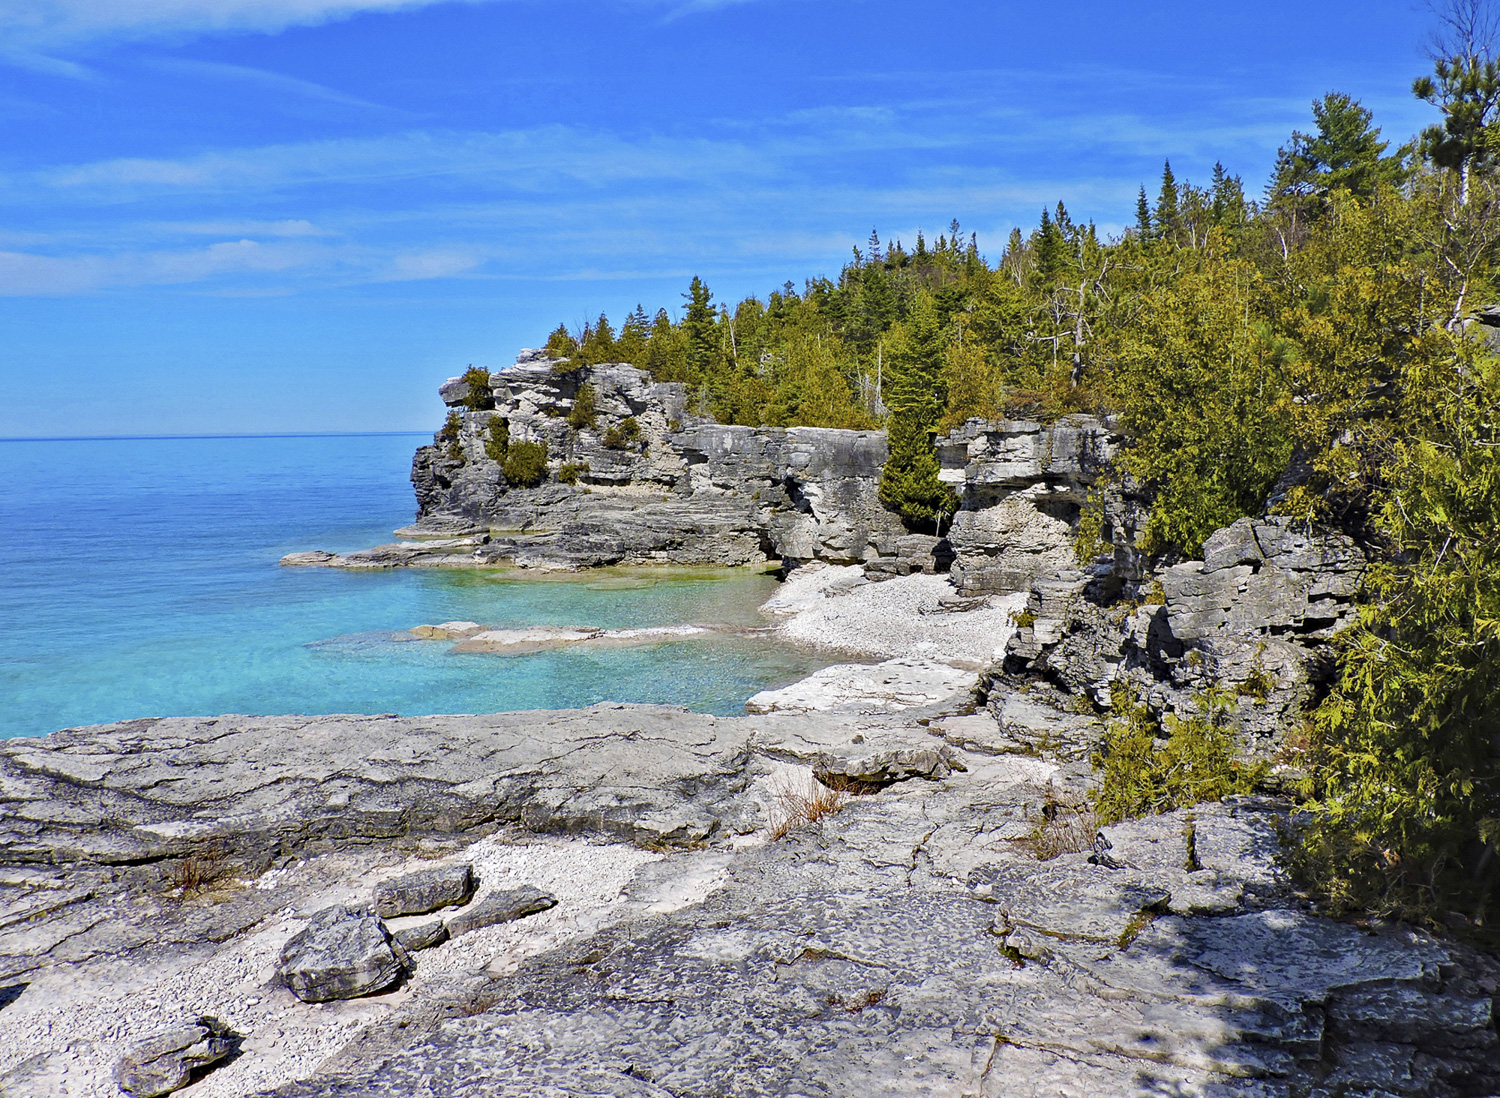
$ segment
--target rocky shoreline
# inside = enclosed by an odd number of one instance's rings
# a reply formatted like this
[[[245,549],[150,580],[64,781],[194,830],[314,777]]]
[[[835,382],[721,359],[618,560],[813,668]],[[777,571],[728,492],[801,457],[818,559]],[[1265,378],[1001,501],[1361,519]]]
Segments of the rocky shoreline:
[[[690,416],[686,393],[621,365],[575,371],[533,353],[491,378],[490,409],[459,381],[443,387],[453,427],[413,463],[421,515],[398,544],[351,555],[295,554],[286,565],[583,568],[605,563],[782,564],[787,580],[765,608],[777,638],[858,659],[752,698],[738,718],[642,704],[473,716],[214,717],[134,721],[0,743],[0,1095],[364,1095],[838,1096],[857,1095],[1471,1096],[1500,1092],[1499,962],[1460,943],[1397,924],[1346,925],[1319,915],[1287,875],[1281,851],[1297,820],[1290,800],[1247,796],[1099,829],[1091,812],[1092,762],[1111,703],[1127,696],[1159,713],[1188,712],[1208,684],[1230,696],[1243,751],[1272,763],[1270,790],[1297,773],[1285,729],[1319,689],[1328,639],[1352,611],[1364,557],[1346,537],[1246,518],[1210,538],[1202,561],[1145,561],[1134,548],[1145,501],[1101,477],[1118,441],[1101,421],[971,423],[936,442],[945,477],[963,501],[945,537],[907,533],[875,496],[885,442],[880,434],[722,427]],[[503,657],[568,645],[658,643],[704,630],[503,629],[446,621],[413,627],[410,636]],[[500,418],[511,441],[540,441],[578,480],[513,487],[486,447]],[[1103,498],[1104,547],[1086,563],[1074,556],[1080,508],[1092,492]],[[569,417],[588,384],[596,420]]]
[[[885,714],[841,709],[717,718],[666,707],[603,705],[587,710],[464,717],[215,718],[134,722],[0,744],[4,926],[0,931],[0,1088],[15,1095],[113,1095],[115,1063],[145,1039],[211,1014],[239,1041],[234,1055],[176,1093],[191,1095],[633,1095],[1480,1094],[1500,1083],[1500,1054],[1491,1017],[1500,969],[1490,958],[1403,926],[1352,927],[1317,916],[1286,878],[1276,858],[1286,805],[1247,797],[1094,831],[1082,809],[1088,766],[1020,753],[998,720],[955,696]],[[418,952],[397,987],[359,998],[303,1003],[277,973],[286,944],[332,906],[370,904],[371,890],[419,869],[473,865],[485,897],[530,886],[558,901],[542,914],[471,930]],[[843,788],[826,814],[804,812],[809,791]],[[392,918],[392,935],[432,917]]]

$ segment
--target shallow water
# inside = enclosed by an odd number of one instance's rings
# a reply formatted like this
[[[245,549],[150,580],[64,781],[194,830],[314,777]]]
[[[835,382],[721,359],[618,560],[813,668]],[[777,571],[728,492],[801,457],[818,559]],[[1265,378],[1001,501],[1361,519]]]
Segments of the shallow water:
[[[447,713],[583,705],[603,700],[670,702],[718,714],[739,713],[750,693],[799,678],[827,661],[751,636],[718,634],[635,648],[572,648],[525,656],[451,655],[448,643],[405,640],[402,632],[417,624],[463,619],[499,626],[549,624],[618,627],[684,623],[765,624],[754,609],[774,588],[774,579],[737,572],[609,572],[555,581],[521,580],[495,572],[408,570],[357,572],[277,566],[283,553],[311,549],[346,551],[392,540],[391,530],[412,520],[409,457],[423,435],[325,437],[0,441],[0,738],[136,717],[228,713]]]

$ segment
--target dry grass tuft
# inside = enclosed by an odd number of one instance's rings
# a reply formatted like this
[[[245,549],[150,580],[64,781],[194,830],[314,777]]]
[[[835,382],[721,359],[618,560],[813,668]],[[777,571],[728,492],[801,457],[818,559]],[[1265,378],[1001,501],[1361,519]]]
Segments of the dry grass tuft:
[[[1040,861],[1050,860],[1063,854],[1084,852],[1091,849],[1098,830],[1098,820],[1088,798],[1062,798],[1049,786],[1041,816],[1031,834],[1017,843]]]
[[[771,802],[768,808],[769,835],[772,841],[779,840],[794,830],[813,824],[840,811],[850,798],[847,792],[830,788],[808,775],[800,780],[787,776],[770,785]]]
[[[168,877],[169,888],[184,899],[205,893],[228,875],[228,867],[226,857],[222,848],[216,844],[209,844],[190,851],[170,870]]]

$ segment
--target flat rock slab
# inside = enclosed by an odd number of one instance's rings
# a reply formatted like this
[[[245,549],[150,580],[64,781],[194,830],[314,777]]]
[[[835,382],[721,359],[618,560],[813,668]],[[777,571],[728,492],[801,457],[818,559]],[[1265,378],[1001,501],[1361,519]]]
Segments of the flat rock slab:
[[[467,903],[472,897],[478,884],[471,864],[458,864],[427,869],[377,883],[373,893],[373,912],[381,918],[425,914],[443,907]]]
[[[282,858],[335,843],[463,834],[480,827],[516,824],[536,831],[596,831],[649,842],[699,842],[722,828],[754,827],[756,807],[737,793],[752,729],[744,720],[721,719],[672,707],[604,704],[583,710],[405,718],[392,716],[245,717],[149,719],[0,742],[0,861],[8,864],[133,863],[198,855],[210,847],[238,872],[260,873]]]
[[[521,888],[496,892],[446,920],[447,932],[454,937],[481,928],[515,920],[550,909],[558,903],[555,898],[539,889],[527,886]]]
[[[406,953],[379,918],[358,908],[335,906],[316,913],[307,926],[283,946],[277,972],[284,985],[305,1002],[318,1002],[359,997],[387,990],[407,973]]]
[[[192,1024],[161,1032],[132,1045],[115,1069],[115,1080],[121,1090],[135,1098],[157,1098],[188,1085],[196,1072],[221,1062],[238,1048],[238,1039],[217,1019],[203,1018]]]
[[[395,931],[394,938],[408,953],[415,952],[433,947],[447,941],[450,935],[446,924],[441,920],[434,920],[427,923]]]

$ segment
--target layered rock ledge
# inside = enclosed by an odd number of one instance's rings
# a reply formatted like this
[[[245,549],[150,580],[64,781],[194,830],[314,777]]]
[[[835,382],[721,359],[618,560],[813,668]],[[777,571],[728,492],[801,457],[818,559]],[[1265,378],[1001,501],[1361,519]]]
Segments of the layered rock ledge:
[[[113,1064],[139,1039],[212,1013],[243,1041],[238,1053],[180,1093],[192,1095],[1058,1095],[1470,1095],[1500,1087],[1493,1009],[1499,971],[1491,958],[1403,926],[1353,927],[1317,916],[1297,895],[1275,859],[1288,810],[1276,800],[1243,799],[1093,831],[1080,804],[1086,778],[1077,767],[1014,751],[999,720],[956,697],[896,713],[832,712],[717,718],[649,705],[473,717],[229,718],[135,722],[0,744],[3,1005],[0,1009],[0,1085],[7,1094],[108,1095]],[[364,999],[303,1004],[273,978],[278,952],[320,910],[367,900],[380,881],[458,864],[473,867],[481,886],[472,906],[530,887],[557,897],[556,908],[425,947],[402,986]],[[864,795],[832,794],[833,813],[789,825],[787,811],[816,773]]]

